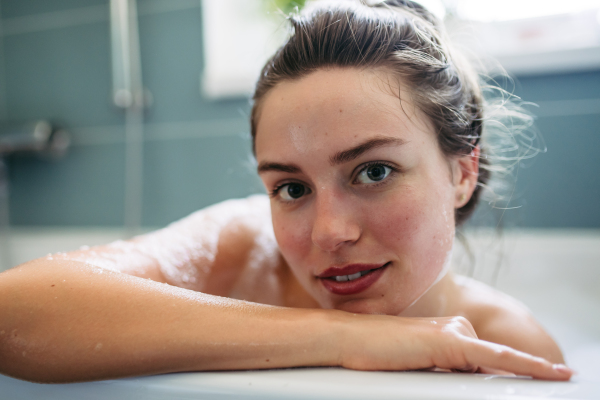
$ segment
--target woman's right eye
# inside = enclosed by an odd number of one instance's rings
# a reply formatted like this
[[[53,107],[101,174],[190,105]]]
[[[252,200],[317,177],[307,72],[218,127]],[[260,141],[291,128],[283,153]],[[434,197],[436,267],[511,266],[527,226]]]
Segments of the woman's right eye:
[[[285,202],[292,202],[300,198],[310,191],[303,185],[298,183],[287,183],[275,189],[274,195],[278,196]]]

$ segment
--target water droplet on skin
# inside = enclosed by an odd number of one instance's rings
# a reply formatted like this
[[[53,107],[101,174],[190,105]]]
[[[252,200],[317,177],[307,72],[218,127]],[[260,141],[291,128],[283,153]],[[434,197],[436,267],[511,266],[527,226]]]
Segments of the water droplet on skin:
[[[102,348],[102,343],[97,343],[95,347],[95,350],[98,351]]]

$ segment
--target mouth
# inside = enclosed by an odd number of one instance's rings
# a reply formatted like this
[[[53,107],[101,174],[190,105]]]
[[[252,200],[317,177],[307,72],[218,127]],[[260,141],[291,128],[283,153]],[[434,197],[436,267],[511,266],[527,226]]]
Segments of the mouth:
[[[382,265],[355,264],[340,268],[330,268],[317,277],[327,290],[334,294],[343,295],[350,295],[359,293],[367,289],[377,281],[391,263],[391,261]]]

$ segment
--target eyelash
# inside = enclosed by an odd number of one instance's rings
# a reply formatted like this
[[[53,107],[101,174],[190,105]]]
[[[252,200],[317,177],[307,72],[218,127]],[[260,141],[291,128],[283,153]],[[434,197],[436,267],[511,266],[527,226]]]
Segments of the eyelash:
[[[356,173],[352,182],[355,183],[359,175],[370,167],[379,165],[387,167],[391,169],[390,175],[399,172],[399,168],[396,166],[386,162],[380,161],[372,161],[362,165],[362,166]],[[292,181],[290,182],[285,182],[280,184],[274,188],[269,192],[269,196],[273,198],[277,197],[281,189],[291,184],[295,183],[306,186],[301,183]],[[370,187],[378,187],[387,184],[389,180],[389,176],[377,183],[369,184]],[[286,203],[293,203],[301,198],[293,201],[283,201]]]
[[[271,191],[269,192],[269,196],[272,197],[276,197],[279,193],[280,190],[286,186],[287,186],[294,183],[302,185],[306,187],[307,186],[302,183],[296,182],[294,181],[290,181],[292,182],[286,182],[282,183],[277,186]]]
[[[365,163],[361,167],[356,173],[352,183],[357,183],[356,181],[361,173],[365,171],[369,168],[373,166],[384,166],[391,169],[390,174],[380,182],[368,184],[368,186],[373,187],[378,187],[384,185],[388,183],[391,175],[396,173],[400,171],[398,167],[392,164],[386,162],[380,161],[373,161]]]
[[[293,182],[287,182],[276,186],[274,189],[269,192],[269,196],[272,197],[272,198],[277,196],[280,190],[284,187],[288,185]]]

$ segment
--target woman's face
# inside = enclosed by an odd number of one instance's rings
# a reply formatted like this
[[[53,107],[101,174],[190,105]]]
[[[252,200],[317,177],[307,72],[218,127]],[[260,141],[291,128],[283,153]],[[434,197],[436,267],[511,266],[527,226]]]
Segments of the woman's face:
[[[465,180],[473,180],[465,172],[460,159],[448,160],[440,150],[433,127],[419,109],[415,108],[408,92],[389,74],[383,71],[364,71],[349,68],[316,71],[298,80],[279,83],[264,97],[257,124],[256,151],[259,174],[271,196],[271,206],[274,231],[282,254],[301,285],[325,308],[333,308],[353,312],[398,315],[418,299],[434,282],[449,260],[455,231],[454,209],[466,203],[463,193],[470,197],[471,191]]]

